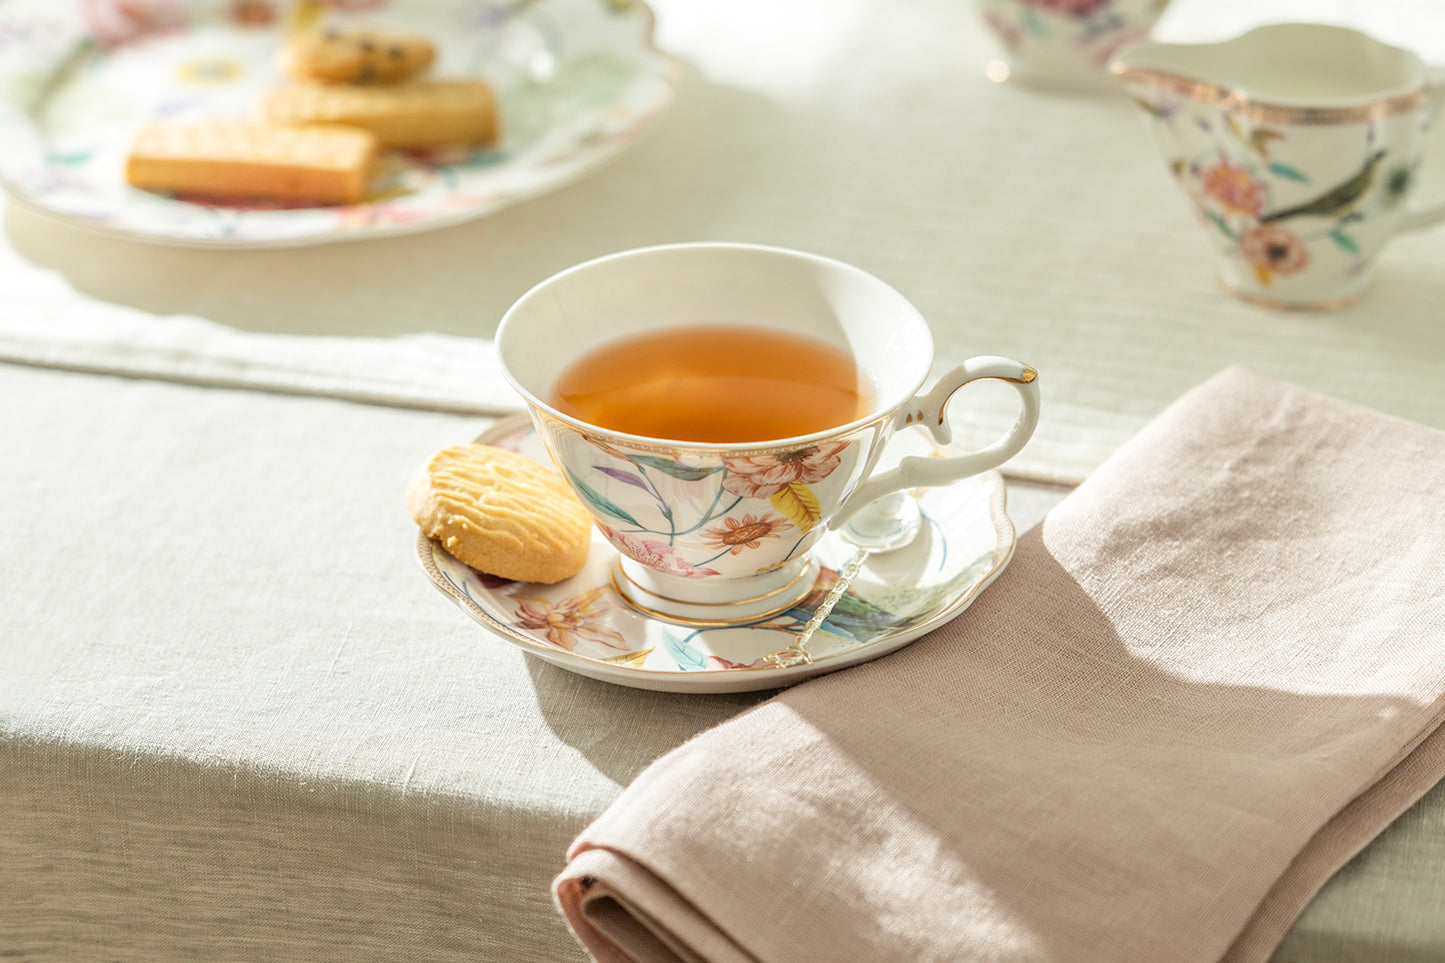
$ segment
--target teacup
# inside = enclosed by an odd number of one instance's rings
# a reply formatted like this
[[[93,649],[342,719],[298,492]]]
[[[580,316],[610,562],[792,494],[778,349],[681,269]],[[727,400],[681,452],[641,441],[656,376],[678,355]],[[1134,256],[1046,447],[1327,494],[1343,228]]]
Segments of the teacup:
[[[1347,28],[1320,24],[1278,24],[1261,27],[1226,42],[1210,44],[1141,43],[1123,50],[1110,67],[1145,112],[1174,179],[1184,191],[1216,249],[1220,277],[1229,291],[1250,301],[1277,308],[1328,308],[1347,304],[1366,291],[1383,248],[1392,235],[1445,220],[1445,206],[1410,212],[1405,204],[1423,157],[1427,130],[1445,98],[1440,80],[1413,54]]]
[[[737,624],[761,619],[791,607],[810,591],[818,570],[808,551],[827,532],[873,501],[894,492],[948,484],[1001,465],[1025,445],[1038,421],[1039,393],[1034,368],[1000,357],[976,357],[940,378],[928,393],[918,393],[932,368],[932,337],[924,318],[901,294],[874,276],[834,260],[781,249],[735,244],[682,244],[623,252],[575,266],[535,286],[507,311],[495,336],[503,373],[524,399],[547,451],[620,556],[612,581],[619,594],[640,610],[683,624]],[[842,348],[871,383],[869,410],[859,418],[803,436],[755,443],[704,443],[643,437],[593,425],[566,414],[550,401],[558,376],[581,356],[623,337],[688,325],[740,325],[806,336]],[[973,453],[941,458],[905,457],[894,469],[876,470],[888,440],[899,429],[922,425],[940,445],[951,440],[945,408],[961,386],[984,378],[1008,382],[1021,395],[1021,416],[1003,438]]]
[[[1017,81],[1033,86],[1067,90],[1104,90],[1111,86],[1106,66],[1116,49],[1146,38],[1170,0],[974,0],[979,14],[1004,51],[1005,60],[989,63],[985,73],[995,81]]]

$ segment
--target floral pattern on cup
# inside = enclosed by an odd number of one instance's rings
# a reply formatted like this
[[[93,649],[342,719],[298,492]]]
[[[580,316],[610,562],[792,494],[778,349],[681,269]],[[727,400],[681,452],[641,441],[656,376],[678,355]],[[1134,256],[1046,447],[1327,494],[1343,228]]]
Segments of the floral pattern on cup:
[[[595,522],[598,529],[619,552],[643,565],[669,575],[691,578],[705,578],[720,574],[715,569],[694,566],[681,558],[671,544],[657,539],[646,539],[633,534],[618,531],[600,522]]]
[[[1375,238],[1388,232],[1378,222],[1400,209],[1413,184],[1420,157],[1400,161],[1379,145],[1381,119],[1361,125],[1360,158],[1355,168],[1322,181],[1292,150],[1301,133],[1285,125],[1248,126],[1231,114],[1168,92],[1136,97],[1137,103],[1152,119],[1160,140],[1173,154],[1169,162],[1171,172],[1225,257],[1238,260],[1260,288],[1269,289],[1280,279],[1301,275],[1324,259],[1323,248],[1329,248],[1331,263],[1347,258],[1346,274],[1367,271],[1371,261],[1364,252],[1378,248]]]
[[[735,494],[752,497],[769,497],[797,485],[805,486],[822,480],[838,467],[841,453],[846,449],[846,443],[837,442],[814,445],[788,452],[725,459],[727,474],[723,486]]]
[[[749,513],[739,518],[730,516],[723,519],[723,524],[703,531],[704,538],[715,547],[736,556],[747,549],[758,549],[764,539],[781,537],[784,531],[796,528],[792,523],[776,515],[755,516]]]
[[[875,430],[866,429],[848,438],[748,454],[696,450],[680,456],[627,446],[617,439],[553,426],[552,437],[560,469],[594,517],[603,536],[623,555],[662,574],[694,579],[751,575],[775,570],[807,552],[822,534],[825,505],[838,505],[858,482]]]

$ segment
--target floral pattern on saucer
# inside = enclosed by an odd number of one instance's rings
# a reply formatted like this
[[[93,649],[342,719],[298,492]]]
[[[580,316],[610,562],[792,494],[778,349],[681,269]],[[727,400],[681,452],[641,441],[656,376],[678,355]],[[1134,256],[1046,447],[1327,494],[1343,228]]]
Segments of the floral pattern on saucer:
[[[479,573],[451,557],[434,540],[418,536],[418,560],[434,584],[480,624],[545,660],[580,674],[632,687],[694,692],[744,691],[776,687],[881,656],[957,616],[1006,565],[1014,547],[1014,531],[1005,511],[1002,476],[992,472],[920,494],[926,526],[916,542],[903,550],[871,557],[809,643],[813,664],[780,666],[767,657],[791,647],[854,552],[836,534],[826,534],[814,549],[822,570],[810,594],[786,612],[751,625],[695,629],[650,617],[630,607],[612,586],[618,552],[600,532],[595,532],[588,562],[576,576],[551,586],[507,581]],[[543,464],[551,463],[525,414],[502,421],[476,440],[524,453]],[[896,457],[927,452],[933,446],[922,433],[904,432],[895,441]]]
[[[589,172],[627,146],[671,101],[679,72],[675,61],[652,45],[652,12],[638,0],[305,0],[84,0],[75,4],[38,0],[8,0],[0,6],[0,179],[15,202],[75,224],[113,234],[187,246],[286,247],[409,233],[460,223],[561,186]],[[389,154],[375,195],[363,204],[335,207],[241,204],[200,197],[168,197],[131,189],[123,179],[124,157],[137,128],[156,119],[245,119],[262,91],[280,82],[274,59],[287,31],[307,8],[343,23],[349,19],[425,35],[438,44],[436,76],[481,76],[493,85],[499,102],[504,137],[495,147]]]

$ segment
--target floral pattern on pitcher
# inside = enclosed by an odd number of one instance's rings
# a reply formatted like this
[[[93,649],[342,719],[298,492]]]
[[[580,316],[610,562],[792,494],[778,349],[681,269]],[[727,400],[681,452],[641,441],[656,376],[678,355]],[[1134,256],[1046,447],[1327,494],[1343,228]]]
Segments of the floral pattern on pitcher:
[[[1261,288],[1270,288],[1279,279],[1304,274],[1330,251],[1331,259],[1348,258],[1352,274],[1365,271],[1370,263],[1364,252],[1377,250],[1378,245],[1361,237],[1386,230],[1378,221],[1400,210],[1414,182],[1419,157],[1401,161],[1379,145],[1381,119],[1365,123],[1356,167],[1340,175],[1323,177],[1291,154],[1300,133],[1283,125],[1252,125],[1214,106],[1169,93],[1135,93],[1136,102],[1152,120],[1157,137],[1170,153],[1169,169],[1225,257],[1238,258]]]

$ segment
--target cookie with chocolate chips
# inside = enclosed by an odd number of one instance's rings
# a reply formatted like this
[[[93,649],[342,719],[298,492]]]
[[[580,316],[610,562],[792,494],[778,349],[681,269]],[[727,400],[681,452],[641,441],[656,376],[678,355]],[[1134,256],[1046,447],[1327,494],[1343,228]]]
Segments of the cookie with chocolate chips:
[[[296,79],[349,84],[393,84],[412,78],[427,68],[436,56],[432,43],[424,37],[366,29],[331,28],[309,32],[294,40],[287,47],[284,66],[287,73]]]

